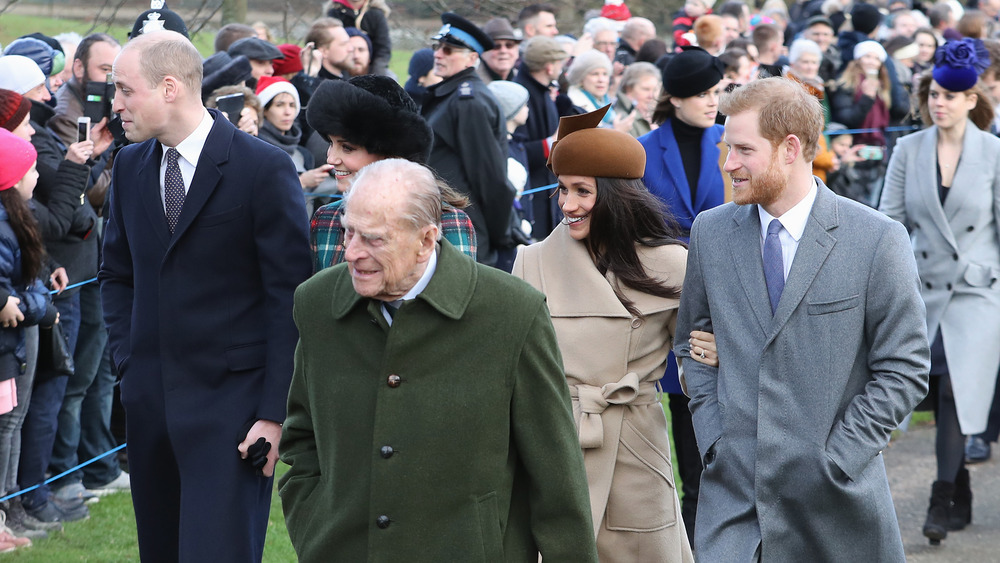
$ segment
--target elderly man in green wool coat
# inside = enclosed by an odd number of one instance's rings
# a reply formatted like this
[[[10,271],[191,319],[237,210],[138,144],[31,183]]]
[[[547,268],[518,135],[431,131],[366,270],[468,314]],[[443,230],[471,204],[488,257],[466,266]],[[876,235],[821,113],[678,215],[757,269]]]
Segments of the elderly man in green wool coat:
[[[345,198],[346,263],[321,271],[297,289],[294,314],[300,333],[281,444],[281,459],[292,466],[279,485],[288,531],[300,561],[519,562],[583,562],[597,561],[586,479],[555,335],[542,294],[509,275],[474,262],[440,238],[441,195],[433,174],[424,166],[401,160],[385,160],[366,166]]]

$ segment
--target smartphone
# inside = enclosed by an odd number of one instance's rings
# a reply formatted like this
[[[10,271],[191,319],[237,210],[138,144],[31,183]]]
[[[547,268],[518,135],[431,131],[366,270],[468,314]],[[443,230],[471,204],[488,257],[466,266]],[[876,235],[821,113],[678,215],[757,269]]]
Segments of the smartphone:
[[[107,82],[88,81],[85,86],[84,109],[84,115],[90,118],[94,122],[98,122],[106,116],[110,116],[110,104],[107,95]]]
[[[235,93],[229,95],[217,97],[216,100],[217,109],[226,113],[229,119],[233,125],[238,125],[241,112],[244,106],[244,93]]]
[[[90,140],[91,117],[86,116],[82,116],[78,118],[77,123],[78,129],[77,142],[81,142]]]
[[[884,150],[882,146],[867,145],[858,150],[858,157],[864,160],[873,160],[878,161],[884,159]]]

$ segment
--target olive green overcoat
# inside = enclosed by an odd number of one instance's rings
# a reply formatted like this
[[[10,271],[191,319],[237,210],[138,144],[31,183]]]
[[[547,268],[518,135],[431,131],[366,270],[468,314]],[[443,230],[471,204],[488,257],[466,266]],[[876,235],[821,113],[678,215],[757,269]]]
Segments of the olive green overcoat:
[[[300,286],[296,292],[294,314],[300,334],[281,445],[281,459],[292,466],[278,485],[290,538],[301,561],[516,562],[537,563],[539,551],[547,563],[597,561],[586,479],[558,348],[544,297],[525,283],[495,269],[479,265],[442,240],[436,270],[424,292],[402,304],[389,328],[377,303],[355,293],[346,264],[324,270]]]

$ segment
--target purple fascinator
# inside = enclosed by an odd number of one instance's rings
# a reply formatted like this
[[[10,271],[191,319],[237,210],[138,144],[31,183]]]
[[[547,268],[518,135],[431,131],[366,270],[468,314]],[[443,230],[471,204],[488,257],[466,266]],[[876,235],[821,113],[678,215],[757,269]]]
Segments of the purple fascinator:
[[[935,56],[935,65],[932,72],[933,79],[944,89],[954,92],[961,92],[971,89],[977,82],[979,77],[990,64],[990,55],[980,39],[965,38],[960,40],[949,41],[937,49]]]

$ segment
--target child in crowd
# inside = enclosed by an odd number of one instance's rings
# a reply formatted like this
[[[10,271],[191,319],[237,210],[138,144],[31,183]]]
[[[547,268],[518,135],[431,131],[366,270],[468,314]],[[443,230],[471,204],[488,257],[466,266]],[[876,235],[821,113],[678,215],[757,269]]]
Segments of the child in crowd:
[[[21,375],[28,360],[23,327],[37,324],[50,325],[56,320],[55,310],[39,277],[45,261],[45,253],[37,223],[28,205],[38,179],[36,167],[37,153],[31,143],[0,127],[0,302],[4,304],[0,312],[0,414],[0,467],[6,468],[10,465],[12,429],[6,421],[17,417],[14,408],[27,409],[27,404],[18,404],[15,378]],[[6,520],[6,513],[0,513],[0,553],[31,545],[30,539],[16,536],[3,524]]]
[[[853,135],[849,133],[845,125],[834,122],[828,124],[827,132],[831,149],[835,155],[835,165],[833,170],[828,172],[827,185],[830,189],[839,195],[862,202],[866,196],[866,189],[854,167],[855,163],[862,160],[859,156],[859,152],[864,145],[853,145]]]
[[[714,0],[686,0],[682,9],[675,13],[672,25],[672,34],[674,41],[674,47],[677,48],[694,44],[693,42],[694,36],[692,29],[696,20],[703,15],[711,13]]]
[[[520,200],[522,192],[533,187],[529,183],[527,152],[523,142],[513,137],[513,131],[527,122],[529,111],[527,103],[529,99],[529,92],[518,83],[507,81],[493,81],[488,86],[496,98],[501,111],[506,121],[506,129],[508,133],[508,150],[507,171],[508,181],[516,191],[511,220],[511,237],[516,245],[530,244],[531,226],[524,213]],[[502,253],[498,267],[509,272],[516,254],[516,248],[511,248],[509,253]]]

